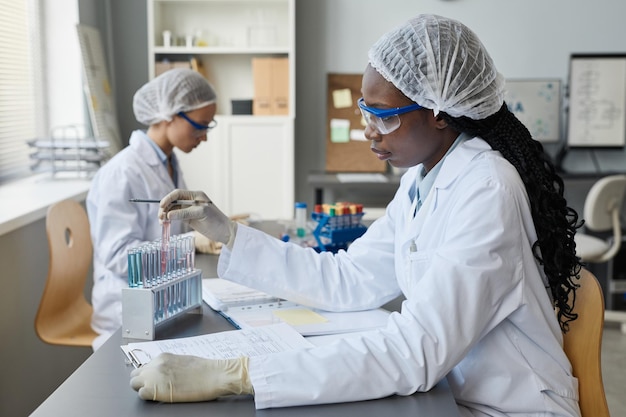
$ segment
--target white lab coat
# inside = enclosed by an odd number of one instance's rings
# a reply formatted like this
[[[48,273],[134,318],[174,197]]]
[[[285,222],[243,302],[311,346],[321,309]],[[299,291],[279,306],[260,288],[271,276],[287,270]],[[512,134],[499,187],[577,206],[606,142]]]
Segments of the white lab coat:
[[[294,301],[329,310],[352,310],[376,308],[402,294],[406,297],[400,313],[391,313],[387,327],[364,336],[350,337],[332,345],[250,359],[249,369],[257,408],[354,401],[429,390],[443,378],[447,379],[463,416],[487,416],[540,415],[579,416],[577,383],[562,347],[562,336],[546,287],[545,277],[530,249],[536,235],[524,186],[514,167],[478,137],[462,143],[446,157],[427,199],[414,219],[408,192],[415,184],[418,166],[404,174],[399,188],[384,216],[373,223],[362,237],[336,256],[291,245],[240,224],[232,250],[224,247],[217,270],[220,276]]]
[[[176,188],[186,188],[179,165],[177,164],[178,186],[176,187],[156,151],[146,140],[150,140],[144,131],[138,130],[132,132],[128,147],[124,148],[102,167],[98,171],[94,177],[86,202],[94,251],[93,263],[94,277],[94,284],[92,292],[92,303],[94,310],[91,323],[94,330],[101,335],[93,342],[94,349],[98,349],[106,339],[121,326],[122,314],[121,289],[128,286],[127,275],[127,250],[144,242],[156,240],[161,236],[161,226],[158,220],[158,204],[136,203],[129,202],[129,198],[141,198],[160,199]],[[183,222],[172,222],[170,231],[171,235],[183,233]]]

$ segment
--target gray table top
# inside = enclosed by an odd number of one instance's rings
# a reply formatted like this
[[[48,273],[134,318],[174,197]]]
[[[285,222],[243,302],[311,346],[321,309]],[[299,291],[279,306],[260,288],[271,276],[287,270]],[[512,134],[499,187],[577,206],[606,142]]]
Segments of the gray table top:
[[[147,416],[154,417],[178,415],[223,417],[277,416],[304,417],[308,416],[343,417],[350,415],[378,417],[391,414],[395,417],[413,416],[458,416],[458,409],[445,379],[427,393],[419,393],[409,396],[393,396],[377,400],[336,404],[256,410],[252,396],[227,397],[211,402],[170,404],[142,401],[130,387],[130,373],[133,368],[126,360],[120,346],[130,341],[122,338],[121,328],[97,351],[92,355],[45,401],[32,413],[30,417],[73,417]],[[225,319],[204,305],[201,311],[189,312],[164,324],[156,332],[157,339],[178,338],[234,329]],[[203,270],[203,277],[214,277],[218,256],[198,255],[196,261],[197,267]]]

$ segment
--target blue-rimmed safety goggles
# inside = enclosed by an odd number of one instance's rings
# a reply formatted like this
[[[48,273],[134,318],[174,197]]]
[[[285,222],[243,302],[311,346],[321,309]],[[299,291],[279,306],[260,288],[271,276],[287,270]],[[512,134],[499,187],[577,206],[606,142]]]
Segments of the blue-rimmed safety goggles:
[[[184,112],[180,112],[176,114],[184,119],[195,128],[198,132],[202,134],[206,134],[207,131],[216,127],[217,125],[217,121],[213,120],[207,125],[204,125],[197,122],[188,117]]]
[[[412,104],[407,106],[387,109],[380,109],[366,106],[363,98],[360,98],[357,103],[363,117],[368,125],[375,129],[380,134],[388,134],[400,128],[401,122],[399,115],[421,109],[423,107],[417,104]]]

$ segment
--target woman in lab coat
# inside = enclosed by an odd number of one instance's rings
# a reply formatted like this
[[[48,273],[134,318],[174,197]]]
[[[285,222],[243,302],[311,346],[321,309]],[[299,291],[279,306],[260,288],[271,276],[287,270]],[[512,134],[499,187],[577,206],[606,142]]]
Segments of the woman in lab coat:
[[[382,37],[369,51],[369,64],[363,76],[361,109],[368,124],[365,133],[376,156],[397,167],[409,167],[384,215],[347,249],[334,255],[280,241],[257,230],[230,222],[213,204],[181,209],[170,204],[177,199],[211,200],[202,192],[175,190],[161,201],[162,217],[187,221],[195,230],[226,244],[219,259],[219,276],[303,304],[336,312],[376,308],[402,294],[406,297],[400,312],[392,313],[385,328],[318,347],[257,357],[219,361],[165,353],[131,374],[131,385],[143,399],[171,402],[209,400],[225,394],[254,394],[256,408],[354,401],[427,391],[446,377],[463,416],[579,416],[577,381],[562,347],[562,332],[573,317],[567,296],[574,291],[579,265],[572,238],[579,223],[563,197],[562,183],[539,145],[503,103],[503,79],[476,35],[459,22],[433,15],[420,15]]]
[[[212,86],[198,72],[187,69],[172,69],[145,84],[134,95],[133,108],[137,121],[148,126],[147,131],[137,130],[132,132],[128,146],[117,154],[98,171],[93,180],[86,202],[94,251],[94,284],[92,294],[93,313],[91,326],[99,335],[92,344],[95,350],[122,325],[121,289],[128,286],[127,269],[127,250],[146,242],[155,240],[161,236],[161,226],[157,218],[158,204],[130,203],[130,198],[159,199],[176,188],[184,188],[185,184],[180,167],[173,151],[175,147],[187,154],[207,138],[207,133],[215,124],[216,94]],[[171,234],[181,234],[187,226],[178,222],[171,225]]]

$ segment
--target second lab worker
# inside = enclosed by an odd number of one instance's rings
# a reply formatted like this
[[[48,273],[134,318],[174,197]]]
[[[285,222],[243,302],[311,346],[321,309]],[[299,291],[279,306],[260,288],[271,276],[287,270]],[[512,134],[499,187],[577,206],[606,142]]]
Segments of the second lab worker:
[[[127,271],[127,249],[158,239],[161,235],[161,226],[157,218],[158,204],[136,203],[128,202],[132,198],[160,199],[175,188],[186,187],[182,172],[174,151],[174,147],[186,153],[190,152],[207,139],[207,132],[215,125],[214,116],[216,112],[216,94],[214,89],[200,73],[189,69],[172,69],[158,76],[141,87],[133,97],[133,109],[137,121],[148,126],[147,130],[136,130],[132,132],[128,146],[118,153],[99,170],[93,180],[86,202],[94,251],[93,266],[94,272],[92,328],[99,334],[93,344],[94,349],[99,348],[106,339],[121,326],[122,316],[121,290],[128,286]],[[179,221],[171,225],[170,235],[180,234],[188,230]]]

